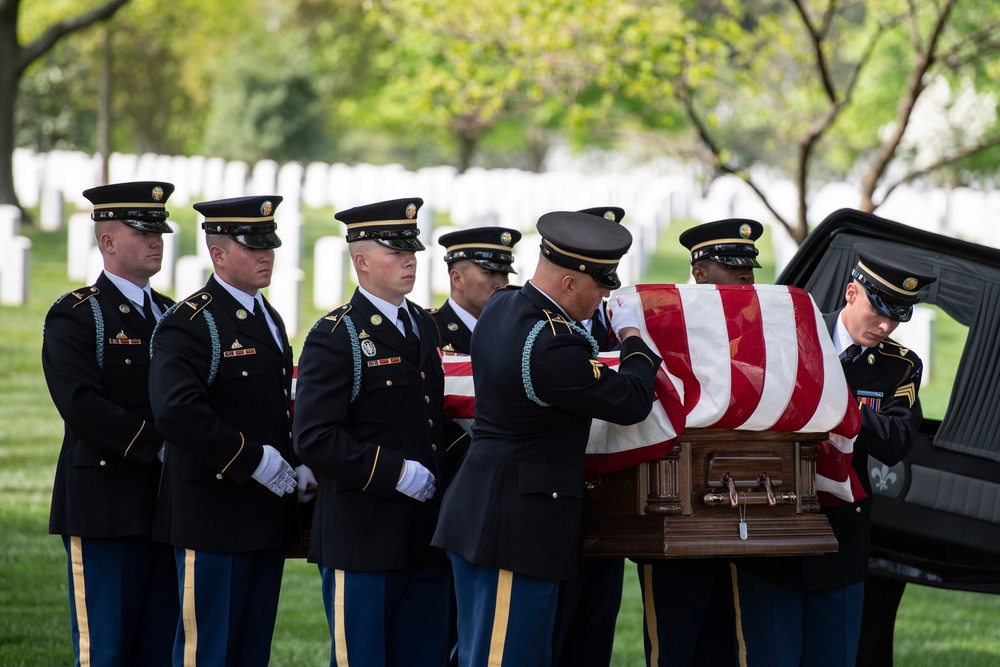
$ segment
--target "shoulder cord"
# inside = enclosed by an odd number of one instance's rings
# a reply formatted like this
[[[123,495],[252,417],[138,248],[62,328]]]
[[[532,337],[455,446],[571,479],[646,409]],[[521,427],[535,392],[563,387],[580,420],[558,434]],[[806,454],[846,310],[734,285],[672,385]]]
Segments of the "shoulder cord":
[[[550,405],[541,400],[535,393],[530,372],[530,359],[533,346],[540,332],[549,322],[545,320],[541,320],[533,327],[528,336],[522,352],[522,378],[527,398],[533,402],[543,407],[550,407]],[[597,358],[599,347],[596,339],[582,327],[576,324],[570,324],[573,331],[585,337],[591,347],[593,360]]]
[[[221,355],[221,346],[217,326],[212,315],[206,310],[202,310],[204,315],[209,329],[209,334],[211,339],[212,349],[210,368],[207,384],[211,386],[217,374]],[[152,359],[154,351],[152,341],[159,329],[160,325],[166,318],[170,314],[184,302],[178,301],[169,308],[160,318],[155,326],[151,335],[150,352],[150,359]]]
[[[342,318],[348,330],[349,338],[351,346],[353,362],[353,379],[351,397],[350,401],[353,402],[360,393],[361,377],[361,360],[360,345],[355,326],[351,318],[345,314]]]
[[[96,361],[99,369],[103,370],[104,356],[104,348],[105,326],[101,309],[97,303],[95,298],[90,298],[89,301],[94,316],[96,332]]]

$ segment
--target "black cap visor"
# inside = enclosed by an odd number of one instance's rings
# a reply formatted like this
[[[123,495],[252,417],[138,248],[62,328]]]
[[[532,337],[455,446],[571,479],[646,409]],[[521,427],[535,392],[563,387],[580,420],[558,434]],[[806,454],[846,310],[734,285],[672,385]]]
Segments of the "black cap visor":
[[[702,257],[701,259],[710,259],[722,264],[732,267],[741,268],[750,268],[752,269],[761,268],[761,265],[755,257],[740,255],[718,255]]]
[[[618,290],[621,286],[621,282],[617,272],[617,267],[601,273],[590,273],[590,274],[598,285],[604,289],[613,290]]]
[[[516,274],[511,264],[486,259],[472,258],[468,260],[487,270],[509,274]]]
[[[877,312],[893,321],[900,322],[906,322],[911,319],[913,306],[912,304],[900,304],[887,300],[884,294],[877,290],[865,284],[865,290],[870,303]]]
[[[230,234],[237,243],[251,249],[273,249],[281,246],[282,242],[274,231],[269,233],[239,234]]]
[[[132,228],[142,232],[151,233],[173,233],[173,229],[163,220],[150,220],[142,219],[126,218],[124,219],[119,219],[119,221]]]

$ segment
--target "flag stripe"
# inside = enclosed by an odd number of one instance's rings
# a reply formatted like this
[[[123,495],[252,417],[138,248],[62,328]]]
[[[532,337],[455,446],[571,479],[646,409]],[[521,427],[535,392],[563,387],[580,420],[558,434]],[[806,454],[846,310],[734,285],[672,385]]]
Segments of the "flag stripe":
[[[722,302],[724,321],[728,329],[731,379],[730,401],[725,413],[713,427],[731,429],[741,428],[759,404],[763,392],[765,371],[769,359],[764,355],[765,347],[761,322],[761,311],[756,293],[751,286],[719,286],[719,292],[725,292]]]

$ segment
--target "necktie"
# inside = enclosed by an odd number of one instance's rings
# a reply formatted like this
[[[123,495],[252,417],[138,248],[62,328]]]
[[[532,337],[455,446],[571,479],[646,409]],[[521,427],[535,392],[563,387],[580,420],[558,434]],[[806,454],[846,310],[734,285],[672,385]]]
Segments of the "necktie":
[[[153,311],[150,295],[148,291],[143,290],[143,311],[145,319],[150,322],[155,322],[157,318]]]
[[[404,334],[407,341],[415,351],[419,349],[419,341],[412,328],[412,324],[408,313],[405,308],[401,307],[398,310],[398,317],[402,322],[404,330]]]
[[[842,366],[846,367],[853,363],[856,358],[861,352],[861,347],[856,344],[851,344],[841,355]]]

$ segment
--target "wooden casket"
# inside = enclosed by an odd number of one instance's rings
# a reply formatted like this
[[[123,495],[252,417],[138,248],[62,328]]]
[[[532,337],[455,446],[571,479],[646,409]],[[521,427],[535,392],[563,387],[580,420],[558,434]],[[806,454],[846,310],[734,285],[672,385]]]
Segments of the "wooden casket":
[[[587,482],[583,544],[584,555],[647,558],[790,555],[837,551],[837,543],[826,517],[821,513],[816,490],[817,441],[826,438],[826,434],[739,431],[712,429],[690,429],[684,432],[677,447],[664,457]],[[746,530],[741,531],[741,517]]]

